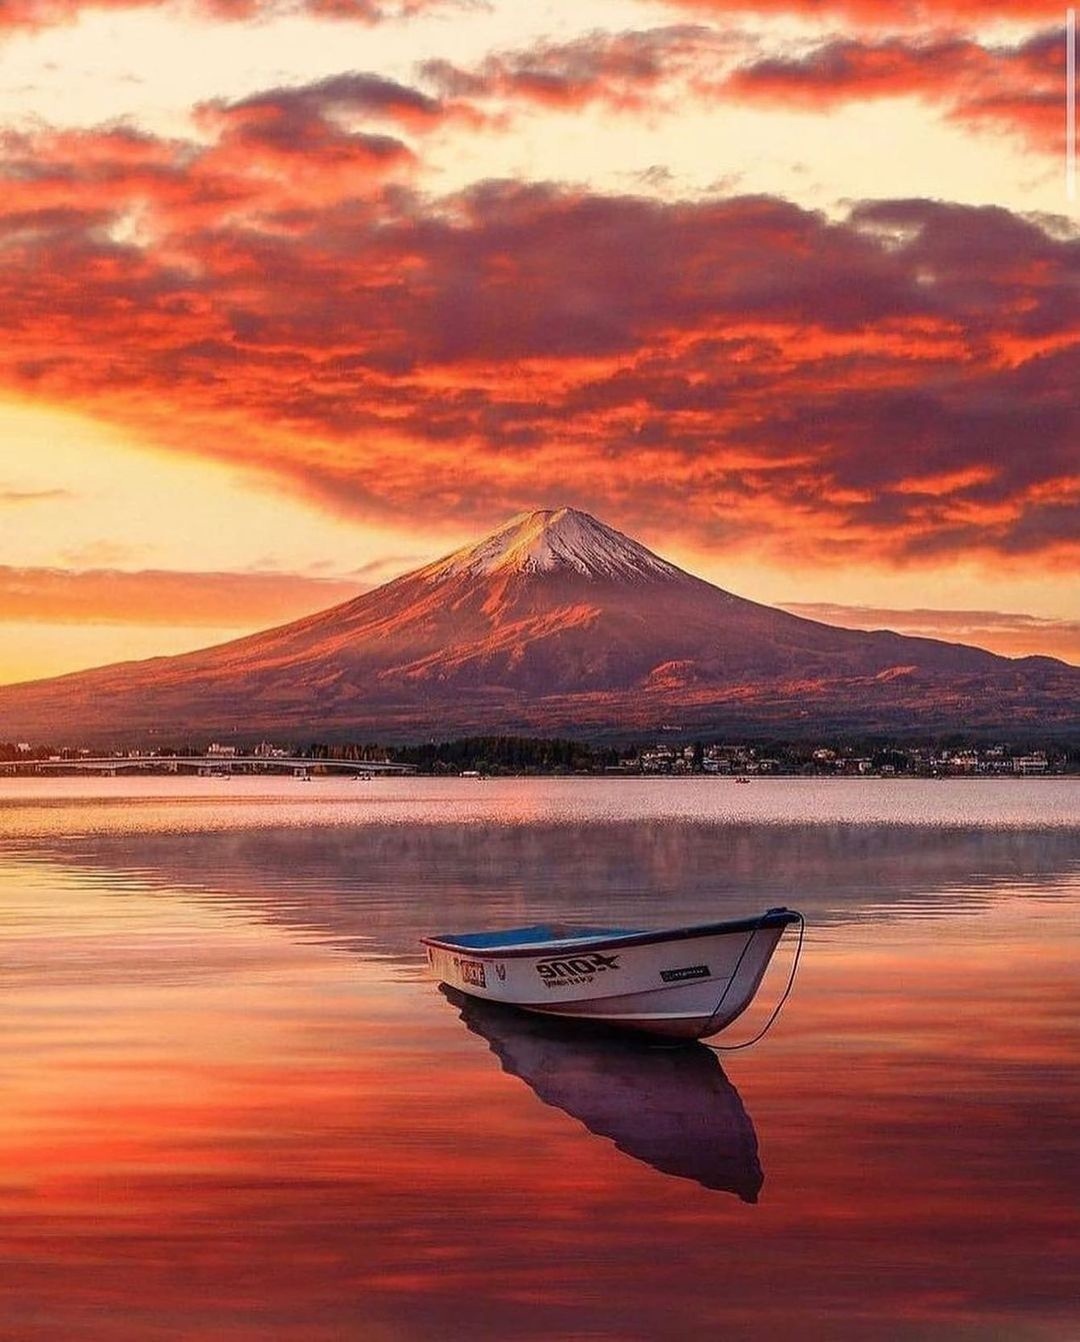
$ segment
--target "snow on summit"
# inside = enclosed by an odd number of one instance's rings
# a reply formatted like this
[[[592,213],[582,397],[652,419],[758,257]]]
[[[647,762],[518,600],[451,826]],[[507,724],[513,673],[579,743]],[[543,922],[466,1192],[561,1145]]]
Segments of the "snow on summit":
[[[472,546],[465,547],[430,567],[431,577],[462,575],[532,574],[569,569],[590,577],[625,580],[662,576],[685,576],[681,571],[628,537],[579,510],[565,507],[555,510],[538,510],[517,516]]]

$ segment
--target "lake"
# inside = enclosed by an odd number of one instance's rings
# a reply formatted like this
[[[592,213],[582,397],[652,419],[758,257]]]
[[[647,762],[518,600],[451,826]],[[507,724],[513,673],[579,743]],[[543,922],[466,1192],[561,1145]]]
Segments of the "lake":
[[[176,1339],[407,1342],[412,1339],[725,1339],[1073,1340],[1080,1330],[1080,781],[719,780],[135,779],[0,779],[0,1337],[18,1342]],[[728,1054],[607,1039],[505,1010],[473,1008],[426,980],[420,935],[560,919],[655,927],[754,913],[780,902],[803,909],[809,929],[795,990],[773,1030],[755,1048]],[[749,1037],[784,987],[792,946],[784,942],[753,1009],[718,1044]]]

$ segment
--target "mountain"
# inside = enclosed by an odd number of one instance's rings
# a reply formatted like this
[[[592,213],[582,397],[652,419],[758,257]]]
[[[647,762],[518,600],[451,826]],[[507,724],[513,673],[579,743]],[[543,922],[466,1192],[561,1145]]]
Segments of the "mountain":
[[[329,739],[412,740],[488,731],[625,735],[674,728],[681,732],[802,734],[829,729],[886,732],[984,730],[1018,736],[1047,728],[1074,733],[1080,720],[1080,669],[1046,657],[1007,659],[976,648],[921,638],[835,628],[740,598],[684,571],[584,512],[566,508],[518,516],[479,542],[332,609],[268,631],[194,653],[112,666],[0,689],[0,739],[103,741],[203,738],[215,734]]]

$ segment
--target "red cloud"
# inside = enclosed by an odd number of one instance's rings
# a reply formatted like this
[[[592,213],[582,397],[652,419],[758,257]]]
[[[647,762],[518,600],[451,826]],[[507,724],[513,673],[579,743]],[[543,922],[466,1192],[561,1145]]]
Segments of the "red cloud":
[[[421,67],[422,73],[448,96],[469,99],[503,98],[515,102],[530,102],[556,108],[573,108],[597,101],[624,108],[638,109],[646,105],[658,89],[680,75],[700,71],[744,48],[742,39],[709,28],[685,25],[618,33],[593,33],[565,43],[541,42],[525,50],[493,54],[471,71],[442,60],[428,61]]]
[[[766,196],[671,204],[493,183],[437,201],[383,179],[408,153],[372,154],[367,132],[337,123],[346,99],[352,115],[418,116],[407,93],[375,89],[362,82],[275,92],[205,113],[218,138],[209,144],[168,142],[118,131],[8,139],[0,217],[0,384],[132,424],[162,442],[268,469],[339,507],[371,515],[469,514],[482,521],[550,494],[602,509],[647,535],[659,521],[702,542],[901,561],[955,554],[1075,556],[1080,510],[1076,465],[1080,242],[1066,225],[1040,225],[1000,209],[976,209],[916,200],[861,205],[839,223]]]
[[[317,17],[369,23],[406,18],[431,10],[471,4],[470,0],[323,0],[175,0],[175,8],[193,10],[206,18],[239,21],[305,12]],[[23,28],[36,29],[74,21],[84,12],[160,7],[160,0],[5,0],[0,9],[0,30]]]
[[[218,101],[198,106],[194,118],[211,139],[204,143],[156,138],[128,127],[41,133],[0,132],[0,216],[11,222],[24,208],[43,227],[47,211],[76,211],[83,221],[100,211],[102,227],[124,215],[140,217],[159,238],[175,237],[183,230],[259,213],[265,225],[274,216],[277,231],[291,227],[285,213],[294,205],[361,196],[379,189],[386,178],[410,172],[416,157],[399,136],[372,129],[366,122],[395,122],[413,132],[429,129],[457,111],[415,90],[371,75],[351,74],[300,87],[276,89],[233,103]]]
[[[1063,7],[1054,0],[995,0],[991,11],[982,0],[666,0],[672,7],[714,15],[739,13],[763,16],[790,15],[802,18],[838,20],[878,28],[936,28],[960,26],[969,29],[983,28],[992,12],[993,19],[1034,22],[1063,18]]]
[[[1036,148],[1057,154],[1063,149],[1064,32],[1051,28],[1016,46],[990,47],[964,36],[891,36],[880,41],[848,36],[824,42],[801,57],[763,57],[760,42],[747,35],[700,26],[686,25],[617,33],[596,32],[567,43],[539,43],[527,49],[493,54],[470,70],[440,59],[422,64],[421,74],[460,110],[496,101],[512,108],[528,103],[569,111],[596,102],[615,109],[639,111],[694,97],[827,110],[843,103],[914,95],[943,108],[947,115],[973,129],[1018,131]]]
[[[329,128],[347,118],[384,118],[410,129],[427,129],[442,120],[446,111],[438,101],[417,90],[376,75],[356,72],[331,77],[311,84],[262,92],[238,101],[207,103],[199,110],[202,120],[256,147],[270,146],[275,152],[303,153],[320,151]]]
[[[947,107],[950,117],[973,126],[991,125],[1024,133],[1036,147],[1059,154],[1064,142],[1063,90],[1065,73],[1064,34],[1050,29],[1013,48],[987,48],[968,38],[916,39],[891,38],[874,43],[845,38],[828,42],[800,59],[763,59],[744,65],[718,85],[718,92],[740,100],[804,106],[825,110],[844,102],[913,94]]]
[[[989,13],[983,0],[666,0],[672,7],[709,15],[796,16],[802,18],[839,20],[878,28],[953,27],[976,29],[985,25]],[[439,9],[473,7],[477,0],[172,0],[177,8],[192,9],[211,19],[238,20],[302,13],[325,19],[368,23],[407,18]],[[0,10],[0,28],[39,28],[75,20],[84,11],[137,9],[158,6],[161,0],[6,0]],[[1038,22],[1062,18],[1062,7],[1054,0],[995,0],[992,17],[1017,21]]]

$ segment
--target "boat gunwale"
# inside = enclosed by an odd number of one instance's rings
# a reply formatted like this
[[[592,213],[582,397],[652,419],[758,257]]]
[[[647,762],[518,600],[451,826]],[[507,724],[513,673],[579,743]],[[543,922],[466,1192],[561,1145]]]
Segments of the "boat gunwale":
[[[779,927],[784,928],[798,922],[799,914],[787,908],[776,908],[757,916],[672,929],[658,929],[582,938],[563,937],[542,942],[483,947],[465,945],[452,939],[454,935],[477,935],[472,933],[420,937],[424,945],[476,959],[500,960],[527,957],[540,959],[553,954],[637,946],[696,939],[711,935],[734,934]]]

